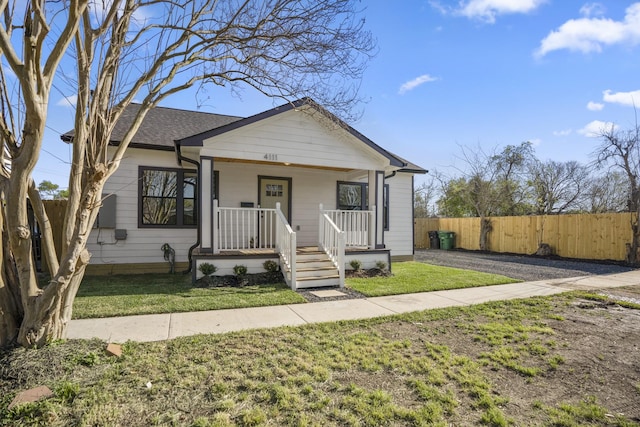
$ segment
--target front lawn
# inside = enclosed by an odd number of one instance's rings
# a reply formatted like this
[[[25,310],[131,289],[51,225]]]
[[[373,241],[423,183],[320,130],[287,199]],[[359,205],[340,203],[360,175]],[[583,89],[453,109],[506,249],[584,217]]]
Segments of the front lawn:
[[[283,284],[272,284],[238,287],[194,288],[191,283],[191,276],[179,274],[141,274],[139,275],[90,276],[84,278],[74,303],[73,317],[77,319],[145,314],[199,311],[303,303],[307,300]]]
[[[521,282],[518,280],[499,275],[432,265],[418,262],[393,263],[392,268],[393,276],[369,278],[349,278],[346,282],[347,286],[367,296],[379,296],[445,290],[494,285]]]
[[[179,274],[141,274],[135,275],[89,276],[84,278],[74,303],[73,317],[77,319],[163,313],[184,312],[293,304],[307,302],[301,295],[291,290],[285,284],[272,284],[232,287],[194,288],[191,283],[191,276]],[[393,276],[359,279],[348,278],[346,282],[347,286],[367,296],[389,295],[511,283],[517,281],[503,276],[413,262],[393,263]]]

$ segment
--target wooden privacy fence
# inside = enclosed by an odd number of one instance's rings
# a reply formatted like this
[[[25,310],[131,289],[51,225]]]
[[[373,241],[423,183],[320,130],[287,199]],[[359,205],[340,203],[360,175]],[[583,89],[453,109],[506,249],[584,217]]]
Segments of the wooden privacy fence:
[[[611,214],[582,214],[508,217],[491,217],[492,230],[488,235],[488,249],[493,252],[532,254],[536,252],[540,243],[546,243],[550,245],[555,255],[570,258],[625,261],[626,255],[626,245],[631,243],[632,237],[631,224],[636,215],[632,213],[613,213]],[[429,230],[451,231],[455,233],[455,247],[470,250],[479,250],[480,218],[415,218],[415,248],[429,248]]]

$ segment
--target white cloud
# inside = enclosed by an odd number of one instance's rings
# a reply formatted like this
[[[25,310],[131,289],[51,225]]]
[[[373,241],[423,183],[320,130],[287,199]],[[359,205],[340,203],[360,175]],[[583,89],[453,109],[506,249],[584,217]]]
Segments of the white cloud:
[[[588,137],[597,137],[603,133],[603,132],[607,132],[617,125],[612,122],[606,122],[598,120],[594,120],[586,125],[585,127],[577,131],[578,133]]]
[[[640,42],[640,1],[628,7],[623,21],[616,21],[604,18],[594,18],[588,17],[570,20],[561,25],[558,30],[552,31],[541,42],[540,47],[533,53],[537,57],[542,57],[552,51],[564,49],[586,53],[593,52],[601,52],[603,45],[625,44],[634,46]]]
[[[554,136],[567,136],[571,134],[572,133],[572,129],[563,129],[565,130],[555,131],[552,132]]]
[[[580,14],[583,16],[588,18],[594,16],[603,16],[606,10],[603,4],[597,3],[588,3],[583,5],[580,9]]]
[[[599,103],[591,101],[587,103],[587,109],[591,111],[600,111],[604,108],[604,104]]]
[[[472,19],[478,19],[488,23],[495,23],[496,16],[500,15],[521,13],[525,14],[533,11],[546,2],[548,0],[471,0],[464,2],[460,2],[460,7],[457,11],[457,13]]]
[[[407,92],[412,90],[421,85],[428,82],[433,82],[439,79],[431,76],[427,74],[424,74],[414,79],[409,81],[402,84],[398,92],[401,95]]]
[[[640,90],[633,91],[627,92],[618,92],[614,93],[610,90],[605,90],[603,93],[603,101],[610,103],[614,103],[623,105],[628,106],[640,106]]]
[[[75,106],[77,102],[77,95],[72,95],[70,96],[64,97],[55,104],[58,106],[71,107],[75,107]]]
[[[450,8],[447,7],[441,4],[441,2],[436,0],[430,0],[429,3],[431,7],[435,9],[439,12],[444,15],[446,15],[450,12]]]
[[[527,139],[528,143],[529,142],[535,147],[540,146],[538,145],[542,144],[542,139],[538,138]]]

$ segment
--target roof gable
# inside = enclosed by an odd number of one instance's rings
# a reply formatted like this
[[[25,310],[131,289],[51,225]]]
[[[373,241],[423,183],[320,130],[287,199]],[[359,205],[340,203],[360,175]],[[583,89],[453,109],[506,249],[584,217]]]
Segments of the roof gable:
[[[313,101],[307,98],[288,103],[249,117],[199,134],[195,134],[186,138],[176,140],[176,145],[181,146],[189,146],[202,147],[204,140],[238,129],[295,109],[307,107],[312,108],[322,115],[328,120],[335,123],[358,140],[381,155],[389,159],[390,165],[402,168],[408,164],[405,160],[391,153],[379,146],[359,132]]]

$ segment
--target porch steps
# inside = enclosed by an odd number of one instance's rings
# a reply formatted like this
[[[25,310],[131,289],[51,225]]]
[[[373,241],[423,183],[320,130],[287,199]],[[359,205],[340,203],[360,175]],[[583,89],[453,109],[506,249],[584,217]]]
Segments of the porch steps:
[[[296,288],[303,288],[331,287],[340,285],[340,278],[338,270],[329,258],[324,252],[304,247],[306,248],[298,248],[296,256]]]

